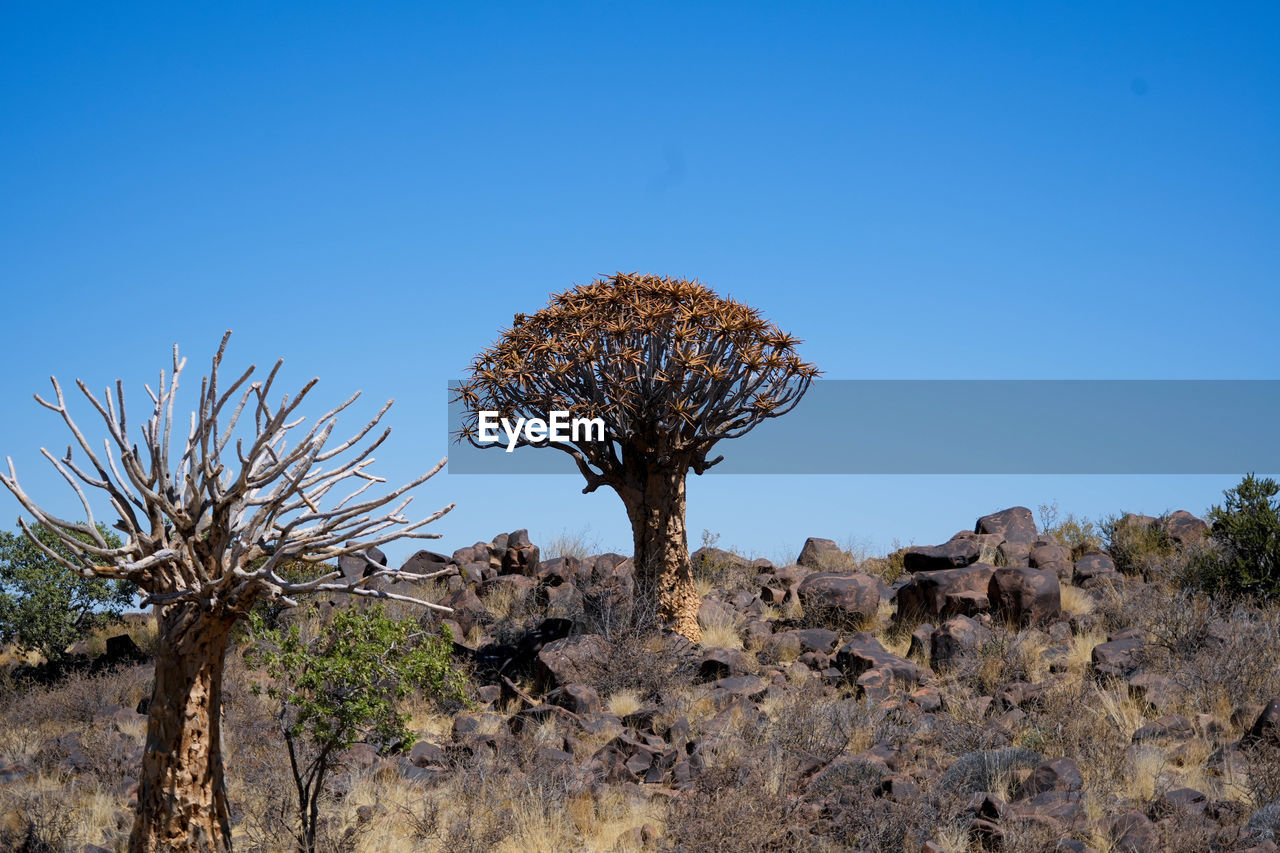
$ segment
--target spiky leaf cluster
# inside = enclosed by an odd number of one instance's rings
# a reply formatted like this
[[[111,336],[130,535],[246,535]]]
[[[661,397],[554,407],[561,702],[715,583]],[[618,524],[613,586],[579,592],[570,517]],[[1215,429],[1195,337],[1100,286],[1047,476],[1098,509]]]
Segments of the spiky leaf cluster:
[[[685,457],[698,474],[719,460],[707,461],[707,452],[718,440],[741,436],[764,420],[785,414],[797,404],[818,370],[795,353],[800,341],[768,321],[754,308],[719,295],[697,281],[633,273],[619,273],[553,296],[547,307],[530,316],[518,314],[496,343],[475,358],[468,379],[458,387],[455,398],[466,411],[459,437],[476,444],[477,412],[497,411],[504,417],[546,417],[551,410],[570,410],[575,417],[603,418],[609,442],[540,443],[569,452],[592,481],[587,463],[601,470],[606,481],[622,471],[619,451],[656,461]]]

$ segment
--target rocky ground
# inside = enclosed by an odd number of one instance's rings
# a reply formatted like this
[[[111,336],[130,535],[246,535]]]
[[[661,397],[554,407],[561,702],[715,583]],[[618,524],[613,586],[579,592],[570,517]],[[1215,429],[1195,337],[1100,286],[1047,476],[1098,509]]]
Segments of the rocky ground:
[[[452,606],[456,658],[471,672],[472,702],[465,708],[441,708],[422,696],[409,705],[420,741],[402,757],[357,744],[332,786],[324,833],[327,850],[498,850],[1275,851],[1280,817],[1280,615],[1276,608],[1189,593],[1180,579],[1198,550],[1207,547],[1204,523],[1187,513],[1122,519],[1107,542],[1074,520],[1039,531],[1031,511],[1017,507],[983,517],[946,543],[860,559],[824,539],[809,539],[794,564],[781,566],[710,547],[694,553],[705,641],[697,647],[660,630],[634,595],[633,564],[621,554],[561,555],[545,560],[522,530],[446,555],[419,552],[405,569],[458,568],[430,593]],[[148,668],[125,661],[113,669],[75,673],[48,687],[11,682],[0,697],[0,844],[19,849],[121,849],[145,725],[137,705],[148,689]],[[237,650],[228,664],[225,729],[237,845],[246,850],[290,849],[290,783],[278,734]],[[367,561],[345,560],[343,571],[362,573]]]

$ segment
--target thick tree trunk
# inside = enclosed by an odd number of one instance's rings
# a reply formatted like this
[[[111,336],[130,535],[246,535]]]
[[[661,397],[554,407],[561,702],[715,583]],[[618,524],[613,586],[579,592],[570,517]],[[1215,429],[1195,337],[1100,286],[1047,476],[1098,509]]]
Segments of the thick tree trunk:
[[[694,586],[688,548],[685,516],[686,500],[684,472],[659,471],[650,474],[632,487],[620,491],[632,525],[634,541],[634,559],[638,594],[656,598],[660,620],[695,643],[701,641],[701,630],[697,618],[700,601]]]
[[[224,780],[221,746],[221,694],[224,657],[233,620],[202,614],[195,605],[180,605],[162,610],[154,689],[149,708],[147,739],[138,789],[137,812],[129,843],[130,853],[166,853],[174,851],[229,851],[231,847],[229,811]]]

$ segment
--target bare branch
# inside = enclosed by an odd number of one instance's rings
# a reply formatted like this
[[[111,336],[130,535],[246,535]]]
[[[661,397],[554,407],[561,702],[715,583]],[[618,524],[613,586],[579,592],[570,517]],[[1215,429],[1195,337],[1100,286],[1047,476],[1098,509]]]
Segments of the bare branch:
[[[401,486],[373,495],[370,490],[386,481],[366,470],[390,431],[384,430],[366,442],[391,406],[389,402],[347,440],[328,446],[339,416],[361,397],[358,391],[320,416],[304,433],[299,408],[318,381],[312,378],[298,393],[273,403],[269,396],[283,362],[277,360],[264,381],[254,383],[252,366],[224,388],[220,375],[230,332],[222,339],[204,379],[176,465],[169,464],[177,395],[186,361],[174,346],[171,374],[162,370],[156,389],[146,386],[153,410],[141,427],[142,445],[129,444],[122,382],[99,401],[81,381],[77,385],[107,426],[108,436],[96,452],[68,409],[61,385],[53,378],[53,401],[36,396],[37,402],[59,415],[90,463],[80,468],[69,453],[61,460],[42,448],[42,453],[77,494],[87,522],[64,520],[40,508],[20,487],[12,462],[0,479],[37,523],[49,529],[75,558],[70,560],[37,540],[26,520],[19,523],[45,555],[82,574],[129,579],[146,592],[145,602],[169,606],[187,602],[240,615],[257,598],[267,596],[291,603],[297,594],[330,592],[409,601],[443,612],[449,609],[405,595],[369,588],[366,581],[343,583],[332,573],[302,584],[285,580],[276,570],[287,560],[320,563],[402,539],[438,538],[422,529],[452,509],[453,504],[416,521],[403,514],[412,499],[407,494],[442,469],[445,460]],[[98,530],[87,486],[105,493],[128,540],[122,548],[110,548]],[[439,577],[442,572],[422,575],[378,570],[370,576],[413,584]],[[247,435],[240,434],[243,412],[253,409],[253,424]],[[346,481],[351,487],[335,505],[327,497]],[[234,442],[234,460],[223,456]]]

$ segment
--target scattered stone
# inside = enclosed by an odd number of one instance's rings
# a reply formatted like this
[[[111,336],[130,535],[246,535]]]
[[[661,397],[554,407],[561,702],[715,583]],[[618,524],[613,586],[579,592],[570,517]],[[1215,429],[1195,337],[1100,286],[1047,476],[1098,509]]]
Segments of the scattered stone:
[[[1262,743],[1268,743],[1280,746],[1280,698],[1272,700],[1262,711],[1252,725],[1240,740],[1241,747],[1247,747]]]
[[[996,567],[986,564],[976,563],[963,568],[915,573],[907,583],[898,590],[895,597],[898,607],[896,617],[899,621],[921,619],[934,619],[941,620],[953,615],[972,615],[987,609],[989,582]]]
[[[1095,673],[1100,676],[1124,677],[1134,672],[1138,665],[1138,654],[1144,643],[1140,637],[1130,636],[1099,644],[1093,648],[1091,656],[1092,664]]]
[[[1210,532],[1209,524],[1185,510],[1178,510],[1166,517],[1163,522],[1163,529],[1172,541],[1184,546],[1201,541]]]
[[[826,614],[838,616],[855,622],[869,620],[875,616],[880,602],[880,583],[875,577],[861,573],[845,574],[830,572],[818,572],[809,575],[800,583],[797,592],[802,606],[807,614],[818,616]]]
[[[965,567],[978,561],[981,550],[977,542],[971,539],[955,539],[941,545],[931,546],[916,546],[908,548],[903,552],[903,569],[910,573]]]
[[[886,667],[895,681],[910,687],[919,686],[933,677],[931,672],[906,659],[892,654],[885,650],[872,632],[859,632],[836,654],[835,665],[848,679],[855,680],[868,670],[878,667]]]
[[[1017,506],[982,517],[976,523],[975,532],[981,534],[998,534],[1007,542],[1033,542],[1039,537],[1032,511],[1025,507]]]
[[[338,566],[346,581],[359,580],[388,565],[386,555],[380,549],[371,546],[362,551],[339,557]]]
[[[1150,819],[1140,812],[1130,811],[1112,818],[1105,822],[1108,834],[1113,840],[1113,850],[1117,853],[1161,853],[1163,849],[1159,837],[1159,832]]]
[[[1167,713],[1176,705],[1176,686],[1171,678],[1153,673],[1140,672],[1128,678],[1128,691],[1130,696],[1159,713]]]
[[[1075,562],[1073,577],[1075,585],[1087,588],[1105,582],[1115,582],[1119,580],[1120,576],[1111,557],[1107,554],[1095,551],[1084,554]]]
[[[539,690],[545,692],[555,688],[576,682],[583,682],[600,669],[608,652],[608,642],[602,636],[591,634],[584,634],[557,640],[546,645],[536,655],[535,674]]]
[[[1032,543],[1021,541],[1007,541],[1001,543],[996,550],[995,565],[1000,566],[1028,566]]]
[[[706,651],[698,665],[698,680],[703,682],[716,681],[733,676],[750,674],[751,666],[750,661],[744,653],[738,650],[725,648],[714,648]]]
[[[832,540],[812,537],[807,539],[796,561],[799,566],[819,571],[830,571],[846,567],[850,564],[849,556]]]
[[[546,701],[566,709],[580,716],[593,716],[600,713],[602,706],[601,698],[596,690],[589,685],[578,683],[569,683],[550,692],[546,697]]]
[[[931,636],[929,658],[931,666],[935,669],[942,669],[952,666],[964,657],[976,655],[985,643],[991,640],[993,633],[968,616],[957,616],[944,622]]]
[[[1048,791],[1063,792],[1077,792],[1083,789],[1084,781],[1083,776],[1076,762],[1070,758],[1062,757],[1037,764],[1020,788],[1020,796],[1032,797]]]
[[[1017,625],[1043,625],[1057,618],[1061,613],[1060,588],[1057,575],[1053,571],[1030,568],[1025,566],[995,568],[989,583],[987,593],[993,614],[999,615]]]
[[[1032,545],[1028,555],[1028,565],[1035,568],[1053,571],[1062,583],[1068,583],[1073,580],[1074,572],[1074,563],[1071,558],[1071,553],[1069,549],[1059,543],[1039,540]]]

